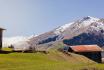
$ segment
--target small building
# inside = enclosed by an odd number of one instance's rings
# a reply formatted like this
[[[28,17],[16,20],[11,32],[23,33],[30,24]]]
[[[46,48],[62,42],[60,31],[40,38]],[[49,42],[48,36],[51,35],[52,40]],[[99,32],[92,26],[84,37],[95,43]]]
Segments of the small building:
[[[2,28],[0,28],[0,51],[2,48],[2,40],[3,30],[6,30]]]
[[[83,55],[96,62],[101,63],[102,62],[102,58],[101,54],[102,50],[99,46],[95,45],[76,45],[74,46],[67,46],[63,49],[66,50],[68,52],[72,52]]]

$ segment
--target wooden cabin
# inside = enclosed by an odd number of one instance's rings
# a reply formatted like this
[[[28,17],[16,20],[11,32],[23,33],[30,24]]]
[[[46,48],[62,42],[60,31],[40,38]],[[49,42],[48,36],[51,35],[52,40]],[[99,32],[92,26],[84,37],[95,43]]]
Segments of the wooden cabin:
[[[0,28],[0,51],[2,48],[2,42],[3,30],[4,30],[6,29]]]
[[[63,49],[66,50],[68,52],[73,52],[78,54],[83,55],[96,62],[101,63],[102,62],[102,58],[101,54],[102,50],[99,46],[95,45],[77,45],[73,46],[67,46]]]

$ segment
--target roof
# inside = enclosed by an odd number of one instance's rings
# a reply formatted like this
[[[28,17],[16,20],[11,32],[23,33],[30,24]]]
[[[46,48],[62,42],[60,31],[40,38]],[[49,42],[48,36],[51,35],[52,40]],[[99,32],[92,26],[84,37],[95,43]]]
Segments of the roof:
[[[95,45],[78,45],[74,46],[70,46],[74,52],[95,52],[102,51],[102,50],[99,46]]]
[[[0,27],[0,30],[7,30],[5,29]]]

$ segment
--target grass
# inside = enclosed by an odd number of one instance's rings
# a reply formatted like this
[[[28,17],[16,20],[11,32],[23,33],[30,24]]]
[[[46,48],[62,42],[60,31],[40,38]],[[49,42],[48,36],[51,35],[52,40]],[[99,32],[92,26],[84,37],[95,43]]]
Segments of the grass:
[[[98,64],[80,55],[75,54],[71,53],[69,54],[71,55],[67,55],[63,53],[56,51],[52,51],[48,54],[40,53],[39,52],[35,53],[19,53],[15,52],[6,54],[0,54],[0,70],[79,70],[83,69],[84,70],[85,68],[89,68],[89,70],[92,68],[97,68],[95,69],[102,70],[100,69],[104,70],[104,64]],[[10,49],[6,48],[2,49],[5,50],[11,51]]]

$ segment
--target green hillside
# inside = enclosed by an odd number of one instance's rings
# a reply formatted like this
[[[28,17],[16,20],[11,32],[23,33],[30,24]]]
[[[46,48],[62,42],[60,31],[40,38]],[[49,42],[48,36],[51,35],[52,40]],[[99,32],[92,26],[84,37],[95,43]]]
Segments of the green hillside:
[[[55,51],[51,51],[47,54],[41,53],[42,52],[32,53],[19,53],[15,52],[6,54],[0,54],[0,70],[86,70],[84,69],[89,70],[104,70],[104,65],[102,64],[98,64],[90,60],[83,56],[71,53],[67,54],[62,53],[62,52],[57,51],[53,50]]]

